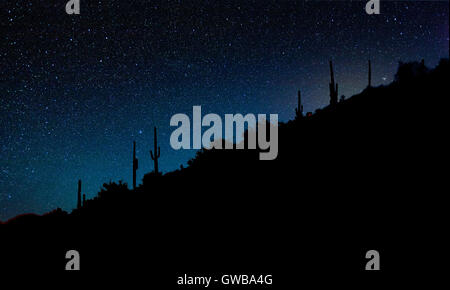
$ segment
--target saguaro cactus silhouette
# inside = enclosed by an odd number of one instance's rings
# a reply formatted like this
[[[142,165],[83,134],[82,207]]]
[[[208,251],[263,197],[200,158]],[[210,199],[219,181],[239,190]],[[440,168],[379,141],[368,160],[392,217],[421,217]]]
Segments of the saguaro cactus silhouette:
[[[371,69],[371,62],[369,59],[368,63],[369,67],[368,76],[368,86],[370,89],[371,85],[371,78],[372,74]]]
[[[334,76],[333,65],[331,60],[329,61],[330,69],[330,73],[331,81],[329,85],[330,93],[330,104],[333,105],[337,104],[338,100],[338,86],[337,82],[335,85]]]
[[[151,159],[154,160],[154,166],[155,174],[158,175],[159,175],[158,166],[158,160],[160,156],[160,148],[161,147],[157,146],[157,134],[156,127],[154,127],[154,155],[151,149],[150,151]]]
[[[137,188],[136,187],[136,174],[138,167],[138,159],[136,157],[136,143],[134,140],[133,145],[133,189]]]
[[[298,90],[298,104],[296,110],[295,108],[296,115],[296,119],[301,119],[303,116],[303,106],[301,102],[301,92],[302,91]]]
[[[78,188],[77,203],[77,207],[78,209],[81,208],[82,205],[81,200],[81,180],[78,180]]]
[[[86,194],[83,194],[83,201],[82,206],[85,206],[86,204]]]

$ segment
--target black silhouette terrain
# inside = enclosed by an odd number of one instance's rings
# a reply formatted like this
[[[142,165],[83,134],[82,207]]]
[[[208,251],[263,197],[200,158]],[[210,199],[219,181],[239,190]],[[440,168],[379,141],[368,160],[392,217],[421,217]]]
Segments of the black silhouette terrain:
[[[321,280],[323,276],[330,275],[338,279],[355,277],[354,272],[373,280],[364,270],[366,251],[373,249],[380,251],[384,276],[410,275],[420,270],[435,271],[437,266],[434,261],[437,242],[444,211],[440,199],[444,192],[438,186],[444,177],[439,166],[443,157],[444,127],[448,120],[444,110],[449,93],[449,60],[444,58],[435,69],[428,69],[423,62],[401,63],[393,83],[387,86],[369,87],[358,95],[337,100],[338,87],[333,78],[330,84],[330,105],[311,114],[304,114],[300,99],[294,120],[279,125],[279,155],[275,161],[260,161],[258,150],[200,150],[187,167],[163,174],[158,171],[146,174],[141,184],[132,189],[122,182],[105,184],[95,199],[83,201],[71,214],[58,210],[42,216],[25,215],[0,225],[2,244],[0,264],[8,270],[26,266],[32,269],[64,269],[66,250],[79,249],[83,271],[105,271],[148,275],[164,289],[176,287],[176,275],[199,272],[242,273],[254,272],[272,274],[277,287],[298,283],[300,278],[326,284],[336,280]],[[152,157],[157,168],[159,150],[155,141]],[[133,168],[139,168],[133,156]]]

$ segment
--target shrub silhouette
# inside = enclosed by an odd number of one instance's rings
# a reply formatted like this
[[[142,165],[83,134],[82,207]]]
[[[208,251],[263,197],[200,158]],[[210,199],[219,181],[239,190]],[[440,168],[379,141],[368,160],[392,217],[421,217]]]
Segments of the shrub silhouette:
[[[111,181],[108,183],[104,183],[97,196],[101,199],[110,199],[117,198],[121,196],[125,193],[129,191],[127,183],[124,183],[121,179],[118,183],[112,182]]]

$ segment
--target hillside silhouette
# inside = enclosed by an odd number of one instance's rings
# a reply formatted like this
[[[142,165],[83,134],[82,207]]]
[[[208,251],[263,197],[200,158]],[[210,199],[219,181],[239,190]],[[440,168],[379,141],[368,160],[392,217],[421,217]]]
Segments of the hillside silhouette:
[[[354,260],[365,261],[359,254],[372,247],[378,247],[391,254],[424,235],[430,237],[441,219],[438,201],[439,162],[443,148],[443,128],[447,118],[443,111],[449,92],[449,59],[443,59],[435,69],[427,68],[424,62],[400,63],[394,82],[386,86],[372,87],[370,83],[364,91],[349,98],[338,98],[339,75],[330,77],[330,105],[310,113],[303,112],[300,93],[295,119],[279,125],[279,157],[273,161],[259,161],[259,150],[199,150],[187,167],[163,174],[157,170],[145,175],[141,183],[131,188],[121,181],[104,184],[97,197],[82,201],[70,214],[59,209],[42,216],[23,215],[1,225],[2,237],[15,237],[5,241],[23,250],[6,259],[9,268],[20,267],[27,260],[39,267],[44,260],[46,268],[57,268],[64,264],[64,251],[79,247],[86,269],[104,268],[114,270],[125,267],[129,271],[144,271],[144,266],[158,264],[161,269],[182,269],[196,264],[196,270],[211,264],[213,269],[230,266],[270,268],[288,257],[308,260],[308,270],[320,268],[331,254],[337,260],[342,258],[350,268]],[[400,251],[397,256],[392,255],[394,265],[408,260],[407,253]],[[156,169],[159,152],[156,141],[152,153]],[[134,156],[129,166],[140,170]],[[77,181],[74,177],[74,195]]]

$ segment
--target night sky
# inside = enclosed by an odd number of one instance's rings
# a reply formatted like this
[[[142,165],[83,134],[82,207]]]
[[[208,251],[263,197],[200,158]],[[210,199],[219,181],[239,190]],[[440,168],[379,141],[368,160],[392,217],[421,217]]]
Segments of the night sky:
[[[192,106],[201,104],[203,113],[243,113],[278,113],[281,122],[294,118],[297,89],[302,89],[305,111],[313,111],[328,104],[329,58],[334,60],[336,79],[340,87],[339,95],[351,96],[367,86],[367,59],[372,59],[374,85],[387,84],[392,81],[399,60],[406,61],[425,59],[427,66],[435,66],[441,57],[449,57],[449,1],[381,1],[381,15],[367,15],[364,9],[366,1],[162,1],[95,1],[81,0],[81,15],[71,17],[65,13],[66,0],[44,1],[19,1],[1,0],[0,7],[0,220],[5,220],[18,214],[33,212],[40,214],[59,207],[69,211],[76,206],[77,179],[82,179],[84,191],[89,199],[96,194],[103,182],[123,180],[131,185],[132,167],[132,141],[137,140],[137,155],[139,159],[138,184],[144,174],[154,170],[149,151],[153,145],[153,126],[158,126],[158,138],[161,148],[160,168],[165,172],[176,169],[194,155],[195,151],[174,151],[169,144],[169,136],[174,128],[169,126],[171,115],[178,113],[192,114]]]

